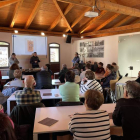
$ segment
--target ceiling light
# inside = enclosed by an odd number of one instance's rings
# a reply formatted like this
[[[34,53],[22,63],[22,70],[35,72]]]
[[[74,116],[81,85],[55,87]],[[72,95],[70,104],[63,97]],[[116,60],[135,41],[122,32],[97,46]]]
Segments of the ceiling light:
[[[18,30],[14,30],[15,33],[18,33]]]
[[[40,33],[42,34],[40,35],[45,36],[45,33],[43,32]]]
[[[63,37],[66,37],[65,33],[64,35],[63,33]]]
[[[94,6],[92,7],[93,11],[91,11],[85,12],[85,16],[90,18],[99,16],[98,12],[94,12],[94,8],[96,8]]]
[[[82,39],[85,37],[81,36],[81,40]]]

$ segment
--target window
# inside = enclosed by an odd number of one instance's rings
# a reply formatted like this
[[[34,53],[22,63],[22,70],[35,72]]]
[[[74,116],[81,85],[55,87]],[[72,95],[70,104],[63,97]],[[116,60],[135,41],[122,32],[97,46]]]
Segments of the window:
[[[9,53],[10,48],[10,44],[9,43],[0,41],[0,68],[8,68],[8,61],[9,55],[10,51]]]

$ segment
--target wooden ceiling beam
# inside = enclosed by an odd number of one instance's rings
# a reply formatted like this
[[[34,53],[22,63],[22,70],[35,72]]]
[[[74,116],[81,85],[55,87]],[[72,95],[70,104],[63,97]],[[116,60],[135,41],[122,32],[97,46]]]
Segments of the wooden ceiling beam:
[[[23,2],[23,0],[20,0],[16,5],[12,19],[10,26],[12,29],[15,23],[16,18],[19,10],[20,9]]]
[[[36,30],[26,29],[16,28],[4,27],[0,27],[0,31],[3,32],[9,32],[14,33],[14,30],[18,30],[19,34],[32,34],[32,35],[36,34],[41,35],[41,32],[44,32],[46,36],[47,35],[51,35],[49,34],[54,35],[61,35],[61,36],[66,33],[62,32],[54,32],[50,31]],[[69,35],[79,37],[79,35],[77,34],[71,33],[67,33],[67,35]]]
[[[139,18],[134,21],[130,23],[133,24],[140,22],[140,18]]]
[[[92,19],[84,25],[83,26],[79,31],[79,34],[83,33],[89,26],[95,22],[103,17],[107,12],[108,11],[102,11],[99,16]]]
[[[128,16],[113,26],[114,27],[118,27],[125,23],[127,21],[131,19],[133,17],[130,16]]]
[[[65,16],[62,11],[57,2],[57,0],[53,0],[54,3],[60,14],[66,23],[70,31],[73,33],[73,31],[71,27],[70,26],[70,25],[67,20]]]
[[[38,11],[40,7],[44,0],[38,0],[36,4],[29,17],[24,28],[27,29],[30,25]]]
[[[113,3],[109,1],[101,0],[99,0],[96,2],[96,6],[99,8],[97,9],[104,10],[111,12],[122,14],[136,17],[140,17],[140,10],[138,9],[125,6],[115,3]],[[95,1],[97,0],[57,0],[59,1],[69,3],[77,4],[82,6],[86,6],[90,7],[95,6]]]
[[[99,34],[112,33],[118,32],[121,31],[126,32],[124,31],[136,29],[140,29],[140,23],[136,23],[138,24],[133,24],[119,27],[112,28],[103,30],[96,31],[82,34],[82,36],[91,36]]]
[[[116,18],[121,14],[116,14],[114,15],[110,18],[104,22],[104,23],[97,27],[94,31],[97,31],[103,28],[104,27]]]
[[[8,6],[15,3],[19,1],[20,0],[10,0],[6,1],[1,1],[0,4],[0,8],[2,8],[6,6]]]
[[[60,21],[62,17],[61,16],[60,14],[56,19],[51,25],[48,30],[49,31],[51,31],[54,27],[55,29],[55,27]],[[67,7],[64,12],[64,15],[66,15],[73,7],[75,5],[70,3]]]

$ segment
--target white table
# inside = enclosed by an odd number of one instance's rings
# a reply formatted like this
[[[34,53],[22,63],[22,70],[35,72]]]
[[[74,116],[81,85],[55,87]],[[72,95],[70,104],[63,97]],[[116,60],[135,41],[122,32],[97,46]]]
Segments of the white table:
[[[37,90],[40,91],[41,96],[42,100],[53,99],[62,99],[62,95],[61,97],[59,89],[41,89]],[[10,110],[10,104],[12,101],[16,101],[15,97],[15,93],[13,93],[7,100],[7,113],[9,116],[11,111]],[[48,96],[43,96],[43,93],[52,93],[52,95]],[[80,98],[84,98],[83,94],[81,94],[79,93]],[[58,94],[57,95],[57,96],[54,95]]]
[[[6,80],[10,79],[9,76],[2,76],[2,80]]]
[[[116,99],[122,98],[123,96],[124,91],[124,87],[127,81],[134,81],[138,78],[134,77],[123,77],[123,78],[119,80],[116,84],[115,95],[116,95]]]
[[[33,138],[33,140],[38,140],[38,134],[45,133],[62,132],[69,131],[68,128],[68,123],[70,122],[71,118],[68,116],[77,112],[79,112],[80,113],[85,111],[86,110],[84,105],[80,106],[73,106],[57,107],[52,107],[42,108],[38,108],[36,109],[36,113],[34,125]],[[51,118],[58,120],[58,122],[53,125],[49,127],[38,123],[40,121],[48,117]],[[103,104],[100,109],[101,110],[105,110],[109,113],[112,113],[114,110],[116,104]],[[110,126],[118,128],[119,127],[114,126],[112,119],[110,121]],[[120,126],[119,128],[122,130],[122,129]]]
[[[65,83],[61,83],[59,79],[52,79],[52,85],[56,87],[54,88],[57,89],[57,87]]]
[[[54,73],[54,78],[55,80],[55,75],[59,75],[59,72],[55,72],[57,73]]]

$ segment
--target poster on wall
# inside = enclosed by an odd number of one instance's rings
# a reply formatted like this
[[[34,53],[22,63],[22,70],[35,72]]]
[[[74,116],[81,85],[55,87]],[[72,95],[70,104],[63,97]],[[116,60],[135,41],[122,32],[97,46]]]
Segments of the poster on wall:
[[[96,41],[92,41],[84,42],[80,42],[80,55],[85,58],[100,57],[104,57],[104,40],[98,40]]]
[[[8,47],[0,47],[0,67],[8,67]]]
[[[25,53],[31,53],[36,52],[36,48],[35,43],[36,45],[35,40],[36,39],[25,39],[26,41],[26,46]]]

